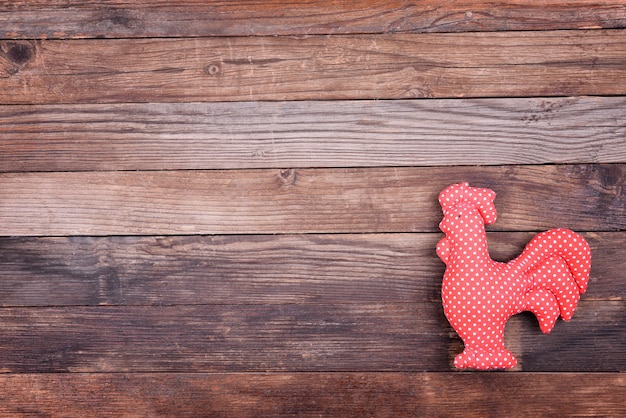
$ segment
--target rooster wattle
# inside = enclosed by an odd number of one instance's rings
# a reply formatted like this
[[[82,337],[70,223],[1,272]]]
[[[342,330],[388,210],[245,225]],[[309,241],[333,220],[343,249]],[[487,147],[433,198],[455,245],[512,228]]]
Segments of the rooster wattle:
[[[485,224],[495,223],[497,214],[494,204],[495,194],[491,189],[469,187],[468,183],[450,185],[440,193],[439,200],[444,216],[439,226],[446,236],[437,244],[436,253],[446,265],[442,287],[442,296],[444,312],[449,322],[464,342],[464,351],[456,356],[454,363],[456,368],[492,369],[513,368],[517,362],[515,356],[504,347],[504,331],[507,320],[512,316],[523,311],[532,311],[538,319],[541,330],[546,334],[551,331],[559,315],[565,320],[570,320],[581,296],[586,290],[589,278],[591,257],[589,245],[583,237],[567,229],[554,229],[536,235],[526,246],[520,256],[507,263],[492,261],[488,251],[485,229]]]

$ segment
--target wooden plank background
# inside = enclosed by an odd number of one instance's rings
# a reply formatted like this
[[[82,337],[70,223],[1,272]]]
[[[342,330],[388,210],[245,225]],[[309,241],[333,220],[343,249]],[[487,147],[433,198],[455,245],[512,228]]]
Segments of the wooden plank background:
[[[12,41],[4,42],[5,58],[0,67],[5,86],[0,92],[0,101],[7,104],[84,103],[218,101],[375,99],[525,96],[626,95],[626,41],[622,32],[611,30],[588,31],[491,32],[431,34],[392,34],[290,37],[261,37],[148,39],[74,40],[70,44],[62,40]]]
[[[496,4],[474,0],[409,2],[364,0],[299,2],[203,1],[0,1],[0,372],[0,414],[70,416],[260,416],[316,415],[339,416],[626,416],[625,284],[626,240],[626,5],[621,1],[549,1],[507,0]],[[593,262],[589,288],[570,323],[559,321],[551,335],[542,335],[532,314],[516,315],[507,325],[505,340],[520,362],[512,372],[457,372],[451,362],[463,345],[442,314],[440,291],[444,266],[434,253],[441,211],[435,198],[444,186],[461,180],[497,191],[498,222],[488,229],[490,251],[496,260],[511,260],[537,231],[564,226],[581,232],[592,246]]]

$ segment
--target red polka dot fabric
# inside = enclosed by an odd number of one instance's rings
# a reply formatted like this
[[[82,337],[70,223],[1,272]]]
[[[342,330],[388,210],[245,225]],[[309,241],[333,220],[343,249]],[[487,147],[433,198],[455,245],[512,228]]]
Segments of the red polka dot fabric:
[[[506,322],[511,316],[524,311],[532,311],[538,319],[541,332],[550,333],[559,315],[566,321],[571,319],[580,297],[586,290],[590,272],[591,255],[589,245],[583,237],[567,229],[554,229],[536,235],[527,245],[520,256],[507,263],[497,262],[491,259],[488,251],[485,225],[495,223],[497,215],[494,204],[495,194],[491,189],[469,187],[468,183],[450,185],[440,193],[439,200],[444,216],[439,226],[446,236],[437,244],[436,253],[446,265],[442,287],[442,297],[444,312],[449,322],[464,342],[464,350],[454,360],[455,367],[483,370],[513,368],[517,363],[515,356],[504,347],[504,331]]]

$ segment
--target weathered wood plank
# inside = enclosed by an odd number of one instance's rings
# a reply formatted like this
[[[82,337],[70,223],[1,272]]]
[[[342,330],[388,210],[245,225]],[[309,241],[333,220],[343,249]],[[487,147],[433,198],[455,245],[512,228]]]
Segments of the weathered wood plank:
[[[4,41],[0,45],[1,104],[21,104],[224,101],[259,100],[388,99],[424,97],[436,98],[469,97],[607,95],[626,95],[626,30],[568,31],[441,34],[406,34],[345,36],[218,38]]]
[[[257,35],[368,33],[431,31],[435,32],[456,31],[532,30],[591,28],[622,28],[626,26],[626,9],[621,1],[601,1],[583,0],[564,2],[537,2],[525,0],[505,0],[495,4],[472,0],[456,1],[452,3],[439,0],[428,0],[413,4],[402,1],[356,0],[338,2],[329,0],[264,2],[238,1],[221,2],[201,0],[185,1],[183,9],[180,2],[172,3],[153,0],[140,2],[118,1],[80,1],[80,7],[67,7],[67,1],[6,1],[0,16],[1,36],[13,38],[124,37],[242,36]]]
[[[424,303],[440,301],[440,287],[444,266],[434,253],[434,247],[441,234],[363,234],[351,235],[334,234],[324,235],[140,237],[0,238],[0,306],[141,305],[186,305],[230,303],[234,304],[319,303]],[[593,260],[590,284],[583,300],[624,300],[626,289],[624,285],[626,233],[584,233],[592,248]],[[500,261],[507,261],[518,255],[534,233],[489,233],[489,245],[494,258]]]
[[[437,279],[431,273],[443,274],[443,264],[435,259],[434,247],[440,236],[436,234],[416,234],[344,235],[327,235],[227,236],[67,238],[0,238],[0,306],[55,306],[104,304],[145,305],[240,303],[335,303],[426,302],[438,298]]]
[[[440,303],[355,304],[346,302],[337,304],[212,305],[190,306],[35,308],[0,308],[2,371],[10,373],[53,372],[146,372],[347,371],[451,371],[452,360],[462,347],[444,317]],[[573,319],[567,323],[560,321],[549,336],[541,335],[535,318],[527,315],[516,316],[507,324],[506,337],[510,349],[519,357],[522,371],[623,371],[626,367],[626,348],[622,343],[626,337],[626,304],[622,301],[593,301],[581,300]]]
[[[128,415],[147,416],[196,416],[200,415],[249,417],[268,416],[436,416],[447,415],[475,417],[580,416],[625,416],[626,387],[624,376],[617,373],[336,373],[154,374],[123,374],[50,374],[0,375],[0,411],[3,415],[102,416]]]
[[[34,372],[216,372],[223,371],[390,370],[445,370],[448,366],[448,330],[442,322],[442,314],[436,304],[380,304],[370,305],[343,303],[334,305],[235,305],[139,307],[9,308],[0,309],[2,370],[11,373]]]
[[[626,309],[616,305],[606,310],[597,308],[594,304],[604,302],[585,302],[580,304],[575,315],[581,315],[577,319],[581,323],[572,326],[573,319],[569,322],[559,321],[551,334],[547,335],[539,333],[537,321],[531,313],[524,312],[507,325],[507,338],[511,350],[521,354],[518,366],[521,370],[546,371],[563,371],[572,370],[568,362],[574,358],[583,363],[585,371],[626,371],[626,361],[620,360],[626,357],[626,348],[623,343],[626,339],[626,335],[618,335],[622,332],[613,333],[614,326],[624,327],[626,323]],[[601,343],[594,341],[603,331],[608,331],[610,335],[600,337]],[[597,323],[589,320],[588,316],[598,316],[597,321],[605,324]],[[619,357],[614,360],[613,356]]]
[[[273,233],[405,232],[436,231],[442,216],[436,197],[442,189],[453,182],[468,181],[474,186],[491,187],[499,196],[495,202],[500,216],[493,230],[523,230],[530,231],[561,227],[582,231],[621,230],[625,228],[626,165],[602,165],[393,168],[194,171],[8,173],[0,174],[0,190],[4,191],[0,204],[0,236],[40,235],[115,235]]]
[[[386,101],[191,103],[147,104],[10,106],[0,106],[0,171],[154,170],[165,169],[212,169],[308,167],[482,165],[566,163],[626,163],[626,99],[622,97],[569,97],[571,98],[402,100]]]

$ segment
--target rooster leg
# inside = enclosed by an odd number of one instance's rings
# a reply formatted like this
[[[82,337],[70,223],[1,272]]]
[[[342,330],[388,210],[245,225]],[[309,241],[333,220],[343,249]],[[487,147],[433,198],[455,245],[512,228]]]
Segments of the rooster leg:
[[[456,356],[454,362],[455,367],[460,369],[469,368],[482,370],[495,369],[503,369],[515,367],[517,361],[514,355],[508,350],[503,347],[497,350],[484,348],[468,348],[466,347],[463,352]]]
[[[503,317],[499,319],[494,318],[489,327],[485,328],[470,328],[462,330],[459,334],[462,338],[465,346],[463,352],[456,356],[454,363],[456,368],[468,368],[485,370],[488,369],[504,369],[514,367],[517,363],[515,356],[508,350],[504,346],[504,329],[507,318]]]
[[[534,289],[526,293],[524,310],[531,311],[538,319],[541,331],[547,334],[551,332],[560,313],[559,306],[553,293],[547,289]]]

